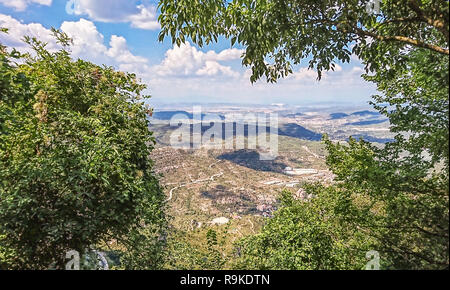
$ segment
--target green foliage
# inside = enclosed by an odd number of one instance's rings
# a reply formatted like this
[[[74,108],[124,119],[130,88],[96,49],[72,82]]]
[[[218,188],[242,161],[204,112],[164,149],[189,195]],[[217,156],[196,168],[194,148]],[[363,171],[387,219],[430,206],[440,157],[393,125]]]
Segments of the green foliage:
[[[161,246],[165,241],[158,239],[165,227],[164,196],[153,171],[149,154],[153,147],[154,139],[149,131],[144,102],[148,97],[140,95],[145,86],[137,82],[135,75],[116,71],[110,67],[101,67],[82,60],[72,60],[68,51],[70,40],[65,34],[53,30],[63,49],[55,52],[46,51],[45,44],[36,39],[25,38],[34,53],[24,55],[1,46],[0,57],[0,261],[2,268],[47,269],[51,266],[63,268],[66,251],[73,249],[82,253],[90,246],[112,240],[119,241],[124,252],[140,252],[147,255],[143,261],[152,260],[148,267],[156,268]],[[144,248],[142,239],[147,240]],[[129,260],[124,255],[124,263]]]
[[[161,13],[159,19],[161,26],[160,40],[169,35],[178,46],[188,38],[200,46],[215,41],[221,36],[228,38],[233,46],[236,42],[245,48],[242,63],[252,68],[251,82],[265,76],[268,81],[273,82],[291,72],[291,66],[310,56],[309,68],[317,68],[319,79],[323,70],[333,69],[335,60],[346,62],[350,61],[352,52],[366,61],[366,69],[373,71],[383,68],[383,63],[379,60],[387,56],[395,58],[399,52],[411,45],[426,48],[441,54],[448,55],[449,27],[449,1],[385,0],[381,1],[381,12],[367,10],[366,6],[370,0],[283,0],[161,0],[159,6]]]
[[[390,119],[392,132],[398,133],[394,141],[380,148],[363,141],[350,140],[347,145],[335,144],[325,138],[328,151],[327,164],[336,175],[336,183],[331,187],[311,186],[306,190],[316,196],[308,201],[296,200],[284,192],[281,206],[259,234],[240,240],[236,268],[253,269],[361,269],[365,263],[365,253],[369,250],[379,250],[383,267],[401,269],[440,269],[449,267],[449,136],[448,131],[449,111],[449,1],[382,0],[380,13],[371,13],[366,8],[367,0],[274,1],[270,0],[161,0],[160,5],[161,40],[168,35],[178,47],[189,38],[201,47],[223,36],[245,48],[242,63],[252,68],[251,82],[265,76],[270,83],[292,72],[292,66],[308,58],[310,68],[317,69],[319,79],[322,71],[333,69],[335,61],[348,62],[353,53],[362,59],[368,74],[363,78],[376,84],[381,94],[374,97],[373,106]],[[123,268],[142,268],[142,261],[150,268],[158,268],[165,237],[160,234],[165,225],[163,195],[154,176],[148,155],[153,143],[140,96],[144,86],[136,82],[134,75],[121,73],[80,60],[72,61],[68,51],[48,52],[38,40],[26,39],[35,52],[35,57],[0,48],[0,268],[48,268],[52,262],[60,268],[66,249],[80,250],[112,239],[121,245]],[[225,263],[217,231],[207,231],[205,252],[190,248],[182,239],[173,241],[175,251],[167,264],[174,268],[221,269]],[[61,44],[66,48],[70,41],[66,36],[55,31]]]
[[[220,246],[217,235],[216,231],[212,229],[209,229],[206,235],[207,243],[208,254],[205,260],[206,265],[205,269],[209,269],[216,270],[222,269],[225,263],[225,260],[220,250]]]
[[[382,70],[371,76],[365,76],[368,80],[376,82],[383,96],[375,96],[374,107],[390,118],[392,131],[397,133],[396,140],[381,148],[364,141],[351,138],[347,144],[334,144],[326,136],[324,140],[327,147],[327,165],[336,175],[335,184],[327,188],[317,186],[308,189],[317,196],[309,202],[293,201],[285,197],[281,208],[267,224],[261,233],[242,241],[242,257],[238,268],[277,269],[334,269],[338,268],[361,269],[365,250],[379,250],[383,269],[444,269],[449,267],[449,189],[448,149],[449,143],[448,126],[449,122],[448,79],[448,58],[419,47],[404,55],[402,65],[387,71]],[[342,252],[338,245],[344,246]]]
[[[282,270],[319,270],[342,269],[362,269],[366,262],[365,253],[376,247],[372,240],[357,228],[353,227],[340,217],[340,194],[332,188],[326,188],[318,184],[308,186],[308,192],[316,196],[309,200],[294,199],[290,191],[283,191],[280,208],[275,212],[274,217],[268,220],[260,233],[243,239],[236,244],[239,255],[235,267],[241,269]]]
[[[397,133],[396,140],[380,149],[366,142],[352,140],[345,146],[325,140],[329,152],[327,164],[337,176],[337,184],[321,191],[315,200],[305,204],[296,202],[285,204],[265,226],[262,233],[243,241],[242,268],[351,268],[358,264],[356,257],[339,251],[338,243],[347,244],[351,238],[334,233],[341,227],[359,230],[380,250],[385,267],[413,269],[440,269],[449,267],[449,178],[449,97],[449,1],[388,0],[380,1],[380,11],[369,11],[366,6],[369,0],[276,1],[272,0],[161,0],[160,5],[161,40],[168,35],[178,46],[189,37],[200,46],[217,40],[220,35],[230,39],[232,45],[237,43],[245,48],[242,63],[252,69],[252,83],[264,76],[270,83],[290,73],[293,65],[304,59],[309,59],[309,67],[317,69],[319,79],[323,70],[333,69],[335,61],[348,62],[353,53],[362,60],[366,68],[365,79],[376,84],[381,94],[374,97],[373,106],[389,118],[393,132]],[[355,250],[366,248],[367,243],[355,244]],[[348,263],[347,257],[355,257],[355,264]],[[322,202],[328,206],[316,208]],[[329,214],[332,218],[322,219]]]
[[[208,229],[201,237],[206,243],[205,247],[200,246],[196,247],[186,235],[185,233],[177,232],[173,232],[169,242],[166,268],[177,270],[221,270],[225,268],[225,265],[229,260],[225,253],[224,246],[225,238],[228,233],[227,228],[224,231],[220,230]]]
[[[394,72],[381,71],[368,79],[377,82],[379,90],[383,92],[384,96],[375,96],[375,107],[390,118],[392,131],[398,133],[395,141],[380,149],[364,141],[357,142],[351,139],[348,147],[326,141],[328,152],[327,164],[337,176],[338,186],[348,196],[346,213],[347,219],[364,228],[368,234],[377,239],[383,252],[382,256],[393,268],[422,269],[440,269],[449,267],[449,142],[448,57],[442,57],[423,49],[417,49],[404,56],[407,69],[398,69]],[[364,207],[354,201],[362,199],[369,201]]]
[[[376,238],[380,246],[382,256],[391,267],[405,269],[440,269],[449,267],[449,97],[449,57],[428,49],[418,47],[399,52],[392,56],[386,56],[379,59],[381,68],[371,75],[365,75],[364,78],[377,84],[378,89],[382,94],[374,96],[373,106],[390,119],[391,131],[397,133],[395,140],[382,148],[378,148],[366,142],[351,140],[348,147],[326,141],[329,153],[327,164],[337,176],[337,180],[343,182],[338,185],[348,196],[346,218],[364,229],[367,233]],[[354,201],[362,199],[371,201],[363,207]]]
[[[440,55],[424,49],[412,49],[406,54],[401,55],[400,66],[394,67],[394,63],[390,69],[377,71],[374,75],[364,77],[369,81],[376,83],[382,95],[376,95],[372,104],[382,113],[389,117],[391,125],[391,131],[397,133],[396,142],[387,148],[392,155],[399,155],[401,150],[407,150],[410,155],[409,159],[415,158],[421,160],[424,170],[432,169],[438,162],[447,169],[443,171],[448,173],[449,147],[448,139],[449,125],[449,57]],[[420,156],[425,149],[430,158],[424,158]],[[385,58],[384,63],[388,66],[393,61]],[[403,134],[408,131],[408,135]]]

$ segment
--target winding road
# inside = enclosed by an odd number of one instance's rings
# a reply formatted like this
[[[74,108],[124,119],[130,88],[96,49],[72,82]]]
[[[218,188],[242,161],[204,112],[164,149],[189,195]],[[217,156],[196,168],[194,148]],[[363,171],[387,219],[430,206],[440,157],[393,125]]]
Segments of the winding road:
[[[210,181],[214,181],[214,178],[218,177],[223,175],[223,172],[221,172],[211,176],[208,178],[195,180],[191,182],[183,183],[173,188],[169,191],[169,196],[166,202],[168,202],[173,198],[173,194],[174,190],[179,189],[179,188],[188,186],[188,185],[200,183]],[[216,162],[212,164],[208,167],[210,168],[218,162]]]

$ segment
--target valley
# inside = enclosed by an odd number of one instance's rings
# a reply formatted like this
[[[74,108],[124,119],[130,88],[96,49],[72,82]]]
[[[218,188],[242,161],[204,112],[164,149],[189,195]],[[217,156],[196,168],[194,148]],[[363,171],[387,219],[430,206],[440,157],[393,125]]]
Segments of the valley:
[[[352,125],[348,123],[365,122],[382,119],[382,117],[370,111],[340,115],[337,120],[335,115],[323,111],[309,112],[286,112],[271,108],[260,107],[252,112],[277,113],[279,118],[278,137],[278,156],[273,160],[260,160],[258,149],[190,148],[173,148],[170,144],[170,136],[178,128],[169,126],[169,121],[175,114],[185,114],[187,119],[192,119],[193,114],[183,108],[155,113],[151,120],[150,128],[154,133],[157,143],[151,157],[155,162],[155,173],[160,176],[160,181],[166,193],[171,217],[171,235],[176,235],[178,241],[184,241],[186,248],[201,252],[206,251],[206,236],[208,231],[212,229],[221,237],[221,251],[224,256],[233,254],[233,244],[238,238],[257,232],[266,218],[270,218],[277,209],[277,200],[283,190],[288,190],[298,198],[307,198],[301,186],[307,183],[331,184],[334,177],[325,164],[326,151],[320,140],[325,132],[334,141],[345,142],[350,135],[354,134],[360,137],[367,137],[371,140],[386,141],[393,136],[388,135],[388,122],[374,122],[369,125]],[[231,111],[235,113],[240,110],[229,108],[214,108],[213,113],[217,115],[225,115]],[[178,260],[173,266],[174,268],[195,267],[192,263]],[[244,131],[245,144],[248,144],[249,132],[253,132],[247,125]],[[252,111],[240,109],[242,113],[248,113]],[[184,249],[178,244],[176,249]]]

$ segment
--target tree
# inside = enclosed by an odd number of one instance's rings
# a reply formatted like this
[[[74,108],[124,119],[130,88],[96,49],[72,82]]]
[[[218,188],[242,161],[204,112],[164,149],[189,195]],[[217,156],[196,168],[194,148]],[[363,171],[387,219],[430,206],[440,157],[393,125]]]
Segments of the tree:
[[[449,1],[403,0],[399,1],[339,0],[304,1],[300,0],[215,0],[181,1],[161,0],[160,5],[161,41],[169,34],[178,46],[188,37],[201,46],[217,40],[220,35],[229,38],[233,46],[236,42],[245,48],[242,63],[252,68],[251,82],[265,76],[270,83],[292,72],[292,66],[309,59],[309,68],[317,70],[319,80],[323,70],[333,69],[335,61],[348,62],[353,53],[365,64],[366,73],[363,77],[377,85],[380,95],[374,96],[373,106],[389,118],[392,131],[396,133],[395,141],[380,148],[366,142],[351,139],[348,145],[335,144],[325,139],[328,151],[327,164],[337,176],[337,184],[323,191],[338,194],[335,212],[342,222],[348,222],[374,240],[385,262],[385,267],[419,269],[440,269],[449,267],[449,190],[449,146],[448,110],[449,76]],[[372,1],[380,4],[380,11],[367,9]],[[273,228],[270,221],[268,227],[273,230],[272,235],[276,235],[285,228]],[[292,219],[292,216],[285,216],[281,221]],[[275,218],[285,213],[281,210]]]
[[[63,49],[55,52],[46,51],[45,44],[36,39],[26,38],[27,42],[33,50],[32,54],[20,54],[17,50],[0,46],[0,264],[1,268],[22,269],[46,269],[50,267],[63,268],[66,251],[77,250],[82,254],[88,247],[112,240],[120,244],[124,252],[129,252],[140,245],[133,241],[146,238],[145,252],[141,253],[144,261],[153,260],[147,267],[156,268],[162,251],[154,251],[163,245],[163,239],[158,239],[165,229],[164,195],[152,170],[153,164],[149,156],[154,144],[154,139],[149,131],[146,110],[142,102],[149,97],[141,95],[145,86],[137,82],[135,75],[116,71],[110,67],[103,67],[81,60],[72,60],[69,51],[70,40],[64,33],[54,30],[54,34]]]
[[[245,47],[242,64],[251,67],[253,73],[251,77],[252,83],[264,75],[270,83],[290,73],[292,64],[299,64],[301,60],[310,57],[309,68],[317,68],[319,79],[323,70],[333,69],[335,60],[349,62],[353,52],[366,62],[366,68],[372,71],[383,68],[382,60],[387,55],[394,60],[404,48],[412,46],[425,48],[444,56],[448,56],[449,26],[449,1],[391,0],[376,1],[366,0],[321,0],[317,1],[299,0],[181,0],[161,0],[159,6],[161,13],[159,20],[161,24],[160,40],[170,35],[174,44],[181,45],[189,36],[195,44],[200,46],[216,41],[220,35],[230,39],[232,45],[237,43]],[[367,8],[371,2],[380,2],[380,12],[374,11]]]
[[[167,250],[169,253],[166,262],[166,268],[170,270],[220,270],[227,269],[227,264],[230,260],[224,245],[226,236],[229,235],[227,225],[224,230],[220,228],[214,229],[210,228],[206,230],[198,230],[196,237],[180,231],[172,231],[171,236],[168,243]]]
[[[326,140],[328,153],[327,163],[341,182],[336,185],[347,198],[345,202],[347,210],[343,213],[355,226],[359,226],[379,241],[379,249],[385,261],[393,268],[428,269],[440,269],[449,267],[449,125],[449,102],[448,98],[449,78],[448,58],[437,57],[435,53],[422,49],[414,49],[404,56],[406,67],[394,71],[381,71],[372,76],[366,78],[375,81],[384,95],[375,96],[374,106],[390,118],[392,131],[397,133],[395,142],[388,143],[382,149],[363,141],[350,140],[349,146],[343,146]],[[355,202],[363,198],[368,201],[364,206]]]
[[[366,253],[374,247],[376,241],[370,238],[357,228],[344,221],[339,214],[339,195],[330,188],[326,188],[319,184],[309,185],[307,190],[316,197],[309,200],[294,198],[291,192],[285,190],[281,196],[280,208],[275,212],[273,217],[267,221],[260,233],[244,238],[238,242],[237,249],[239,254],[234,267],[240,269],[285,270],[326,270],[349,269],[363,269],[366,263]]]

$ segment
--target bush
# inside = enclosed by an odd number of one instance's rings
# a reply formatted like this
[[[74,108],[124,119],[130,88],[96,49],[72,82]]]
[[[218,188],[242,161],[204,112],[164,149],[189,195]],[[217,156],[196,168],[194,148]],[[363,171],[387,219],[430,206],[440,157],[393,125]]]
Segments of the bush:
[[[165,239],[158,239],[165,227],[164,196],[152,169],[153,164],[148,155],[154,146],[154,138],[148,129],[147,110],[143,103],[149,96],[140,96],[145,86],[137,82],[134,74],[119,72],[110,67],[103,67],[81,60],[73,61],[68,51],[70,40],[64,33],[53,31],[62,47],[60,51],[50,52],[45,49],[45,44],[36,39],[25,38],[34,54],[23,54],[0,46],[0,264],[2,268],[45,269],[50,267],[63,268],[66,251],[73,249],[83,253],[89,246],[112,240],[123,245],[124,252],[135,246],[134,242],[140,234],[147,239],[146,248],[159,249]],[[144,252],[160,256],[161,250]]]
[[[282,270],[326,270],[349,269],[362,269],[366,263],[366,252],[377,248],[371,238],[367,236],[357,228],[351,226],[340,217],[339,201],[340,195],[331,187],[327,188],[318,184],[314,185],[308,185],[307,190],[312,198],[308,200],[297,199],[288,191],[282,192],[280,208],[274,214],[273,218],[267,220],[260,233],[244,238],[237,243],[238,258],[235,267],[239,269]]]

